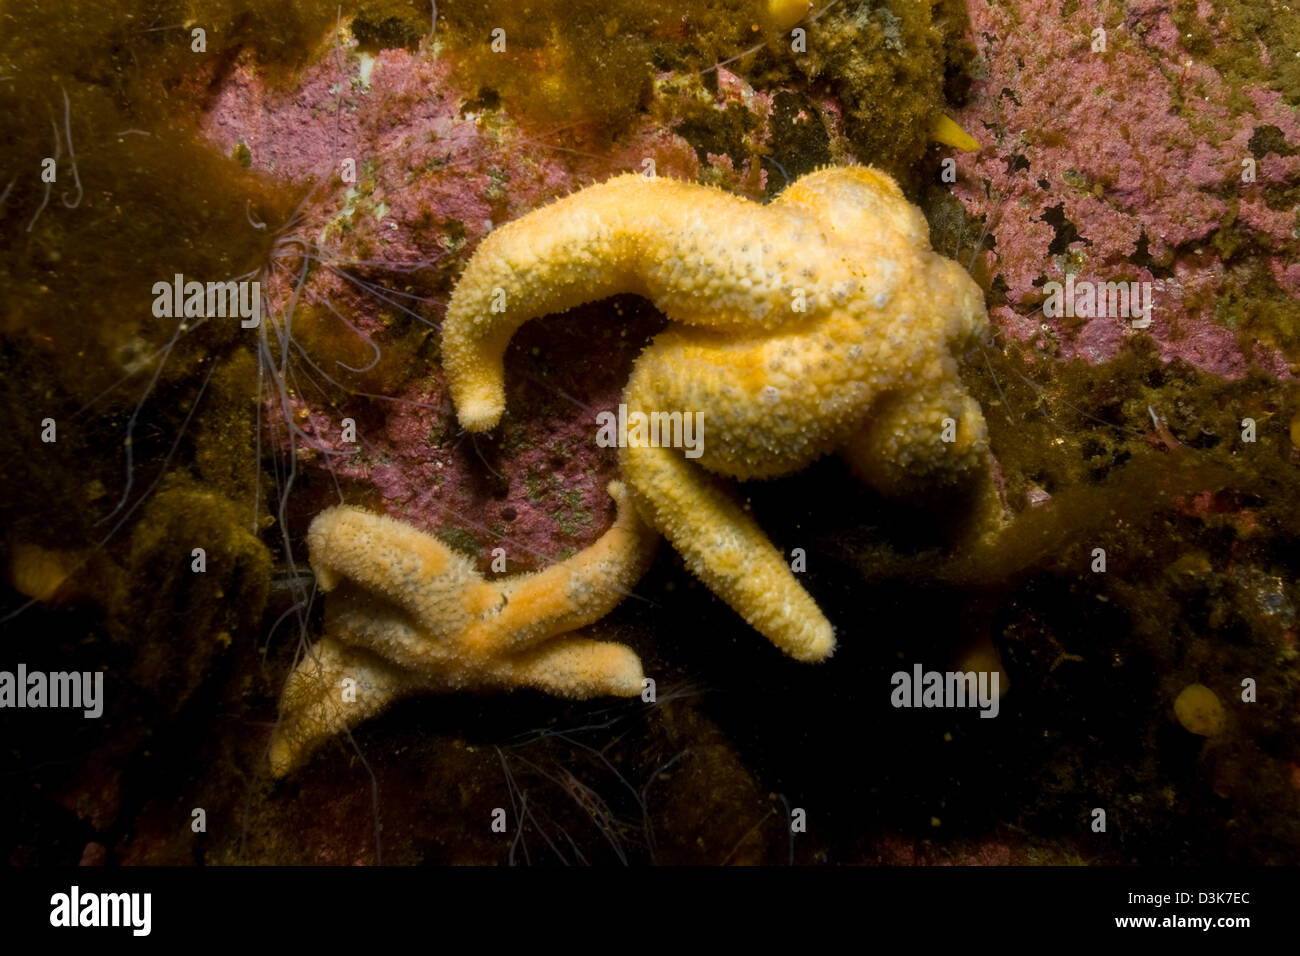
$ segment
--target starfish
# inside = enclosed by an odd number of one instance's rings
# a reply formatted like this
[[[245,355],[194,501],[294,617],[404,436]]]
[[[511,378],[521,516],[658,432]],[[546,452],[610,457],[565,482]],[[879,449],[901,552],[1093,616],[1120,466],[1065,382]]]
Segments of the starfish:
[[[454,289],[443,328],[443,365],[460,422],[470,432],[490,430],[505,409],[503,354],[514,331],[528,320],[624,292],[649,298],[672,323],[639,355],[624,394],[628,413],[702,413],[708,438],[689,460],[680,450],[629,438],[619,455],[622,478],[643,520],[670,540],[694,574],[768,639],[797,660],[822,661],[835,649],[834,629],[778,551],[721,480],[771,478],[796,471],[837,450],[864,481],[883,493],[904,496],[950,495],[959,482],[988,481],[987,433],[982,411],[960,382],[955,356],[988,324],[981,290],[959,265],[932,252],[926,221],[889,176],[869,167],[841,167],[803,175],[767,206],[710,187],[629,174],[583,189],[502,227],[479,245]],[[1002,514],[993,494],[983,494],[981,510],[990,522]]]
[[[615,522],[595,543],[565,561],[534,573],[487,581],[475,571],[472,561],[433,537],[395,519],[345,505],[325,510],[314,519],[308,533],[309,557],[319,586],[327,593],[325,635],[292,670],[281,699],[281,715],[270,744],[272,774],[282,776],[301,764],[322,741],[379,713],[399,698],[421,692],[528,687],[571,698],[641,694],[643,677],[640,661],[630,647],[585,636],[578,630],[606,615],[647,570],[658,538],[642,523],[621,482],[610,482],[609,492],[619,506]]]

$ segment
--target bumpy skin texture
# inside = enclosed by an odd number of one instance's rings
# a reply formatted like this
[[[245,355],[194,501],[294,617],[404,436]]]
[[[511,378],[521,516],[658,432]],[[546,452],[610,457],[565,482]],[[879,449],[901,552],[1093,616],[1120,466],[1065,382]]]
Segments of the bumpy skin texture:
[[[270,744],[271,771],[279,777],[298,766],[323,740],[379,713],[398,698],[419,692],[532,687],[563,697],[634,696],[642,692],[642,668],[637,655],[624,645],[599,641],[572,633],[606,615],[639,580],[653,558],[656,536],[642,523],[621,482],[611,482],[609,491],[618,504],[618,519],[598,541],[569,559],[536,573],[486,581],[474,570],[472,562],[435,538],[401,522],[354,507],[333,507],[317,516],[307,534],[311,561],[320,588],[328,593],[324,637],[290,674],[281,699],[281,717]],[[355,700],[344,700],[343,679],[355,679]]]
[[[866,166],[821,170],[798,179],[768,206],[759,205],[710,187],[628,174],[571,195],[503,227],[480,244],[454,291],[443,330],[444,368],[462,426],[474,432],[493,428],[504,412],[503,354],[512,334],[524,321],[621,292],[649,298],[674,323],[639,356],[624,397],[630,411],[704,413],[703,455],[693,462],[671,447],[628,447],[621,450],[622,475],[644,520],[671,540],[696,575],[764,635],[797,660],[820,661],[834,649],[833,629],[761,529],[710,473],[743,480],[788,475],[831,451],[842,451],[861,478],[887,494],[923,492],[986,469],[987,435],[981,410],[962,388],[954,356],[987,324],[981,290],[960,267],[930,250],[927,222],[887,175]]]

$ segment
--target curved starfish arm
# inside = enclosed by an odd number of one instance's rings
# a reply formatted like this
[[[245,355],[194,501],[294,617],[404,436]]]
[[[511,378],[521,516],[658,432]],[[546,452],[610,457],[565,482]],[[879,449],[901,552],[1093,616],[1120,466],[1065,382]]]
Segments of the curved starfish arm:
[[[323,591],[331,591],[344,581],[351,581],[410,613],[423,630],[440,638],[454,638],[468,627],[474,614],[490,606],[491,592],[470,561],[430,535],[400,521],[351,506],[339,506],[325,510],[313,520],[308,532],[310,562]]]
[[[689,569],[751,625],[790,656],[802,661],[821,661],[834,652],[834,630],[809,594],[798,584],[786,562],[752,518],[699,469],[691,465],[679,452],[664,447],[628,447],[621,451],[622,473],[645,520],[664,534],[684,558]]]
[[[980,406],[958,381],[952,379],[889,395],[878,401],[865,425],[839,451],[857,477],[881,493],[906,500],[923,501],[929,510],[949,513],[957,536],[981,540],[1003,528],[1006,514],[993,475],[986,422]]]
[[[272,775],[279,777],[300,766],[323,741],[381,712],[397,699],[414,690],[417,685],[400,669],[366,650],[345,646],[327,635],[292,671],[282,692],[280,717],[272,736],[269,753]],[[351,688],[344,684],[348,677],[356,683]]]
[[[887,395],[878,400],[865,424],[840,451],[857,477],[885,494],[901,496],[964,482],[966,475],[986,463],[988,451],[987,427],[981,408],[958,381],[950,379]]]
[[[796,207],[816,217],[821,228],[833,235],[858,245],[860,252],[886,257],[897,253],[899,244],[909,244],[914,252],[929,253],[929,227],[921,211],[907,201],[896,181],[881,171],[864,165],[824,168],[802,176],[784,190],[770,205],[775,208]]]
[[[625,174],[538,209],[490,234],[478,247],[455,287],[442,330],[443,366],[461,424],[470,432],[494,428],[504,410],[503,354],[513,333],[528,320],[622,293],[635,293],[651,299],[671,320],[697,325],[739,325],[771,329],[788,320],[810,318],[793,312],[796,288],[813,286],[812,276],[831,267],[836,260],[813,216],[790,208],[771,209],[709,186]]]
[[[649,568],[658,541],[653,531],[644,524],[623,483],[612,481],[607,488],[619,508],[615,522],[596,542],[564,561],[532,574],[522,575],[501,581],[496,607],[465,635],[464,644],[474,653],[492,654],[525,646],[584,626],[601,618],[621,602]]]
[[[639,657],[626,645],[573,636],[555,639],[537,648],[509,658],[503,665],[503,682],[508,686],[530,686],[556,696],[581,699],[603,696],[633,697],[641,693],[644,675]]]
[[[345,582],[327,598],[323,631],[342,644],[372,652],[380,658],[410,674],[444,675],[447,681],[454,682],[455,675],[468,663],[455,640],[434,636],[400,607],[349,582]]]

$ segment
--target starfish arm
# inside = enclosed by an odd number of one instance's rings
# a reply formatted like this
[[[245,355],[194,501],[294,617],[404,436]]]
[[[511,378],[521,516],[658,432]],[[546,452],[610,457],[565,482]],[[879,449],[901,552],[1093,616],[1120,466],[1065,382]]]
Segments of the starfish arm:
[[[668,179],[623,175],[536,210],[490,234],[477,249],[453,291],[443,329],[443,366],[461,424],[471,432],[494,428],[504,410],[503,355],[513,333],[526,321],[620,293],[635,293],[650,299],[673,320],[698,325],[772,328],[799,317],[791,311],[798,287],[812,288],[818,274],[832,269],[839,256],[812,215],[788,205],[774,210],[715,188]]]
[[[400,668],[365,650],[346,646],[327,636],[304,657],[290,674],[282,693],[280,718],[272,735],[269,755],[272,774],[277,777],[283,776],[302,764],[323,741],[381,712],[397,699],[414,690],[416,686]],[[348,677],[356,682],[350,692],[343,683]]]
[[[339,506],[325,510],[313,521],[307,534],[310,560],[322,590],[329,591],[348,580],[409,612],[421,629],[439,638],[453,637],[468,627],[473,615],[491,605],[491,591],[469,560],[426,533],[390,517],[373,514],[357,507]]]
[[[867,166],[826,167],[802,176],[783,191],[770,205],[776,209],[796,208],[815,217],[819,229],[850,242],[866,257],[890,257],[904,247],[914,253],[929,253],[929,227],[921,211],[907,201],[896,181],[883,172]]]
[[[882,493],[899,496],[923,494],[931,489],[963,483],[968,474],[984,466],[988,455],[987,427],[981,408],[956,378],[955,368],[950,377],[884,396],[874,406],[864,426],[852,436],[841,452],[856,476]]]
[[[809,594],[797,583],[788,565],[754,520],[707,475],[687,461],[678,450],[660,447],[627,447],[621,453],[622,472],[645,519],[669,539],[693,573],[756,629],[790,656],[803,661],[822,661],[834,651],[833,629]]]
[[[500,584],[499,610],[483,619],[480,626],[472,629],[465,642],[477,653],[494,653],[522,647],[584,626],[601,618],[621,602],[649,568],[657,541],[654,532],[643,523],[622,482],[611,482],[608,489],[618,506],[616,522],[593,544],[566,560],[536,573],[508,579]]]
[[[643,673],[640,659],[631,649],[621,644],[574,636],[565,636],[509,658],[502,665],[501,683],[507,686],[529,686],[557,696],[578,699],[606,696],[634,697],[642,692]]]
[[[440,682],[454,683],[465,664],[455,638],[435,636],[400,607],[349,582],[330,594],[326,604],[324,631],[342,643],[369,651],[411,674],[420,675],[430,685]]]
[[[990,545],[1006,525],[1007,516],[988,443],[987,427],[982,409],[954,377],[949,380],[886,396],[876,404],[867,422],[839,452],[857,477],[885,495],[924,503],[927,511],[943,515],[955,546]]]

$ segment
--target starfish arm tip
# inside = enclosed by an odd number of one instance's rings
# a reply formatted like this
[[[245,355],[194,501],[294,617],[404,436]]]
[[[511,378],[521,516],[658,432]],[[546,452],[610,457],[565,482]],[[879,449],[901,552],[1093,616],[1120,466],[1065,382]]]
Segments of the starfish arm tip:
[[[466,397],[457,403],[457,416],[462,427],[468,432],[479,433],[490,431],[498,425],[504,412],[504,401],[498,396],[476,396]]]
[[[632,649],[620,643],[595,640],[583,637],[567,637],[556,640],[511,662],[505,681],[512,685],[526,684],[555,695],[578,699],[606,696],[633,697],[642,694],[644,675],[640,659]]]
[[[805,663],[819,663],[826,660],[833,655],[836,648],[835,629],[825,618],[818,615],[818,619],[804,623],[795,631],[786,635],[776,641],[783,651],[795,659]]]

